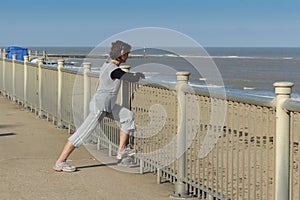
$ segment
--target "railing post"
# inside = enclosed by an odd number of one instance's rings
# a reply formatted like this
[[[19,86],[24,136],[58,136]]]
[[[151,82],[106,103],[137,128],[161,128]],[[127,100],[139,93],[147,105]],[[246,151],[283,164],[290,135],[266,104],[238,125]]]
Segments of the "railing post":
[[[24,56],[24,103],[23,105],[26,109],[27,107],[27,76],[28,78],[27,71],[27,64],[29,61],[29,56]]]
[[[178,161],[178,168],[177,181],[175,184],[175,193],[171,195],[171,198],[179,198],[181,199],[186,198],[190,198],[192,197],[187,190],[184,181],[187,175],[187,171],[186,144],[186,105],[185,94],[182,90],[182,86],[187,85],[188,83],[190,73],[188,72],[178,72],[176,73],[177,77],[177,82],[178,80],[176,87],[178,103],[178,121],[177,152],[177,156],[179,156]]]
[[[289,99],[291,94],[293,83],[287,82],[277,82],[274,83],[276,98],[276,120],[275,153],[275,200],[289,200],[289,157],[290,159],[289,150],[290,128],[290,113],[280,106],[288,99]]]
[[[45,60],[47,56],[46,51],[42,51],[42,56]]]
[[[84,118],[86,118],[88,116],[89,112],[89,105],[91,93],[91,84],[90,80],[89,75],[91,68],[91,63],[83,63],[83,67],[84,69],[83,73],[84,77]]]
[[[7,92],[6,91],[6,76],[5,72],[6,74],[6,68],[5,66],[6,64],[7,53],[4,48],[4,51],[2,55],[2,59],[3,65],[2,65],[3,67],[2,72],[3,78],[2,76],[3,80],[3,89],[2,87],[3,91],[3,96],[6,96]]]
[[[42,77],[42,69],[41,67],[43,63],[43,58],[39,57],[38,60],[38,87],[39,91],[38,89],[39,99],[39,104],[38,117],[41,118],[45,118],[45,117],[42,111],[43,105],[43,100],[42,102],[43,97],[42,90],[42,86],[43,82]]]
[[[30,50],[28,50],[28,55],[30,61],[32,56],[32,51]]]
[[[4,57],[4,53],[6,53],[6,49],[4,47],[3,51],[1,48],[1,59],[5,58]]]
[[[61,71],[64,65],[64,60],[62,59],[60,59],[56,62],[58,62],[58,68],[57,66],[58,72],[58,98],[57,107],[58,111],[57,109],[58,114],[57,125],[58,128],[64,128],[64,126],[62,122],[62,80],[63,82],[62,77],[62,71]]]
[[[128,108],[129,108],[130,104],[129,106],[129,83],[125,81],[122,81],[122,83],[120,93],[121,100],[120,104],[125,107]],[[130,71],[130,66],[120,66],[120,67],[123,71],[128,72]]]
[[[16,100],[16,81],[15,68],[16,54],[13,54],[12,57],[12,99],[14,103]]]

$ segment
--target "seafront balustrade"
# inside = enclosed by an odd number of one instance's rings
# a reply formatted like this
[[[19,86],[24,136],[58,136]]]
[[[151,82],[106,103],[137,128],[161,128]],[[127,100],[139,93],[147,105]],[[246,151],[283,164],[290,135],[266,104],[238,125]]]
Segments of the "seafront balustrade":
[[[300,102],[290,99],[293,84],[288,82],[274,83],[276,97],[272,98],[230,93],[223,94],[218,91],[191,88],[188,84],[189,72],[177,72],[178,81],[176,85],[165,86],[143,82],[135,84],[123,83],[118,102],[134,110],[137,127],[137,131],[132,138],[132,142],[138,151],[136,159],[140,166],[140,172],[151,171],[156,173],[158,184],[167,181],[174,183],[174,193],[170,197],[177,198],[187,198],[194,196],[210,199],[274,199],[278,200],[289,199],[300,199],[299,166]],[[0,90],[1,94],[16,103],[35,112],[38,117],[47,119],[60,128],[67,128],[71,134],[82,121],[89,111],[89,102],[92,97],[98,82],[97,74],[91,73],[91,63],[84,63],[78,72],[64,67],[64,60],[58,60],[58,67],[43,65],[43,57],[39,58],[37,63],[30,63],[28,56],[24,56],[24,61],[8,60],[3,50],[0,62]],[[119,138],[119,131],[118,126],[115,122],[105,118],[89,142],[95,144],[99,150],[105,148],[109,149],[108,157],[116,150]]]

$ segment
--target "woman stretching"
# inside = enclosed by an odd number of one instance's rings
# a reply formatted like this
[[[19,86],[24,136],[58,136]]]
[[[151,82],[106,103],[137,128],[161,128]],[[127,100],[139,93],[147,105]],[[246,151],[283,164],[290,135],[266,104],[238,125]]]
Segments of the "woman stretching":
[[[126,108],[117,104],[116,103],[118,92],[120,88],[121,81],[138,82],[140,79],[145,77],[143,73],[135,73],[125,72],[119,68],[121,63],[125,63],[131,50],[131,46],[124,42],[118,40],[118,41],[112,43],[110,54],[110,60],[103,65],[100,71],[100,77],[99,75],[100,83],[95,94],[90,103],[90,113],[81,125],[72,136],[70,136],[54,166],[53,169],[57,171],[72,172],[76,171],[76,167],[69,165],[66,161],[75,148],[78,148],[86,138],[90,136],[102,119],[106,116],[120,122],[120,138],[117,156],[119,162],[124,158],[135,154],[135,149],[126,148],[129,138],[129,132],[135,130],[134,116],[133,112]]]

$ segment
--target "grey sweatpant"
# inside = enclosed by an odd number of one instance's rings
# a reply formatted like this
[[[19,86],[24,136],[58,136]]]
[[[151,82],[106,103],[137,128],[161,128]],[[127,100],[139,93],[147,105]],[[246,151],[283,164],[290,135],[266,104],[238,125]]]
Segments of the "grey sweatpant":
[[[90,136],[105,116],[120,122],[120,127],[122,131],[130,131],[135,129],[134,117],[134,113],[128,109],[124,107],[117,104],[113,107],[113,108],[111,113],[103,111],[101,111],[91,110],[88,116],[72,136],[70,136],[68,140],[77,148],[78,147],[83,143],[83,141]]]

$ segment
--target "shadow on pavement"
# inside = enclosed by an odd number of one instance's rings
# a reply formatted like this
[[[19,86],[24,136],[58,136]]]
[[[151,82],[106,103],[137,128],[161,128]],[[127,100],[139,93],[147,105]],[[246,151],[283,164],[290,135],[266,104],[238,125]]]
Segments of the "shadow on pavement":
[[[79,171],[79,169],[90,168],[100,167],[107,166],[113,166],[118,164],[116,163],[106,163],[108,164],[102,164],[92,165],[82,166],[76,167]]]
[[[12,136],[17,134],[11,133],[0,133],[0,137],[3,136]]]

